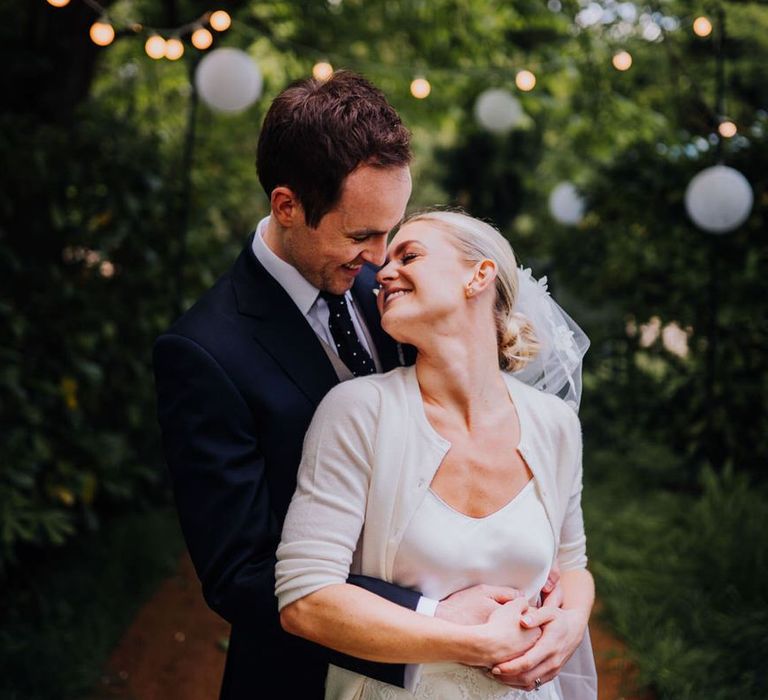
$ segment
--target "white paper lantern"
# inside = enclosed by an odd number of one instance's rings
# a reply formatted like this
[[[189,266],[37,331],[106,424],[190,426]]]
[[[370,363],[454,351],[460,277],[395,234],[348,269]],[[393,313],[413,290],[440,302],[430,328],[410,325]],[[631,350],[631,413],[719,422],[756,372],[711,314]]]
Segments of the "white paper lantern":
[[[549,206],[550,212],[553,218],[560,223],[566,225],[576,225],[580,223],[584,215],[585,203],[573,184],[569,182],[560,182],[552,191],[549,198]]]
[[[744,223],[749,216],[753,203],[753,192],[749,182],[739,171],[727,166],[718,165],[707,168],[696,175],[688,185],[685,195],[685,206],[688,214],[695,225],[706,232],[720,234],[732,231]]]
[[[494,133],[501,134],[508,132],[523,119],[524,113],[519,101],[505,89],[489,89],[480,94],[475,104],[475,116],[481,126]]]
[[[214,110],[231,113],[240,112],[255,102],[261,94],[262,86],[262,76],[258,67],[248,54],[241,50],[233,48],[220,48],[209,53],[200,61],[195,74],[195,84],[200,97]]]

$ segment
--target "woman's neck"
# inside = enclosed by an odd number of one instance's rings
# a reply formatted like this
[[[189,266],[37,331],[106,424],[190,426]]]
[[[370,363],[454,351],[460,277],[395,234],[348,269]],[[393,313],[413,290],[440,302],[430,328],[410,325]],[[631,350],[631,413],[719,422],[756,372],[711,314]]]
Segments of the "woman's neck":
[[[429,346],[420,346],[415,368],[422,397],[427,408],[436,408],[442,413],[464,423],[467,428],[490,415],[490,409],[502,405],[509,393],[498,364],[498,352],[495,331],[473,333],[473,329],[467,329],[459,336],[454,334],[448,338],[430,334],[434,341]]]

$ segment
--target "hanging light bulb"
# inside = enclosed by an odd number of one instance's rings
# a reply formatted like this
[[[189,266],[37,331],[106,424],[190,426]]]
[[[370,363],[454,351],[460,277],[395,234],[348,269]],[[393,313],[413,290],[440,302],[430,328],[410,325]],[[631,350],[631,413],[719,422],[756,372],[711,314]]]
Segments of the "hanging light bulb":
[[[160,59],[165,56],[166,42],[160,35],[155,34],[150,36],[145,43],[145,50],[148,56],[154,59]]]
[[[323,82],[328,80],[333,74],[334,70],[332,65],[328,62],[324,61],[320,61],[313,66],[312,73],[315,79]]]
[[[212,28],[217,31],[222,32],[228,29],[231,24],[231,17],[225,10],[217,10],[210,15],[209,22]]]
[[[700,16],[695,19],[693,23],[693,30],[696,35],[700,37],[707,37],[712,33],[713,27],[711,22],[706,16]]]
[[[626,51],[620,51],[614,55],[612,59],[612,63],[615,69],[621,71],[626,71],[631,67],[632,63],[632,56]]]
[[[178,60],[184,54],[184,44],[177,38],[171,38],[166,41],[164,55],[168,59],[172,61]]]
[[[536,77],[531,71],[525,70],[521,70],[516,74],[515,83],[518,89],[525,92],[532,90],[536,84]]]
[[[211,46],[213,39],[211,32],[207,28],[200,27],[193,32],[191,36],[191,42],[198,50],[205,50]]]
[[[97,21],[92,24],[89,31],[90,38],[97,46],[107,46],[113,42],[115,37],[115,30],[110,23],[102,21]]]
[[[428,80],[420,77],[415,79],[411,82],[410,89],[412,96],[418,99],[424,99],[431,93],[431,86]]]
[[[725,138],[731,138],[736,135],[737,131],[737,127],[735,123],[729,120],[725,120],[720,123],[718,127],[718,131],[721,136]]]
[[[47,0],[50,5],[54,7],[59,8],[64,7],[69,4],[70,0]]]

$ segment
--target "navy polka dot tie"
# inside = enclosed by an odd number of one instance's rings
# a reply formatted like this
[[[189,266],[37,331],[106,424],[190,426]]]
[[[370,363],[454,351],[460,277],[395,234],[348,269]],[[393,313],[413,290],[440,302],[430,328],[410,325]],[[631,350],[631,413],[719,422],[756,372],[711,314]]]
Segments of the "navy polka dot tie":
[[[330,312],[329,327],[340,358],[349,369],[355,377],[368,375],[376,371],[373,360],[361,343],[355,330],[345,296],[332,294],[327,292],[320,292],[320,296],[327,302]]]

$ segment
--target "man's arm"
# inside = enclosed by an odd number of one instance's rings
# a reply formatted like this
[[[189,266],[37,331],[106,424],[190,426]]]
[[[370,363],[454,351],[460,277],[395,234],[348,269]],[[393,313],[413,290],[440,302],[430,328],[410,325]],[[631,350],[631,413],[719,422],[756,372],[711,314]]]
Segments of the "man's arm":
[[[176,335],[164,335],[155,343],[154,360],[159,417],[165,452],[182,530],[208,605],[229,622],[249,620],[263,629],[279,629],[274,574],[275,552],[280,536],[279,517],[272,511],[266,480],[266,468],[255,431],[253,414],[235,385],[215,359],[201,346],[188,338]],[[352,576],[350,582],[405,607],[416,609],[420,597],[418,593],[370,577]],[[334,663],[386,682],[403,685],[403,666],[372,663],[341,655],[333,655]]]
[[[242,396],[218,363],[198,344],[186,337],[165,335],[155,343],[154,361],[159,417],[164,447],[182,530],[209,606],[228,621],[250,619],[254,622],[264,622],[274,617],[274,553],[279,537],[279,526],[270,506],[264,462],[253,428],[253,417]]]

